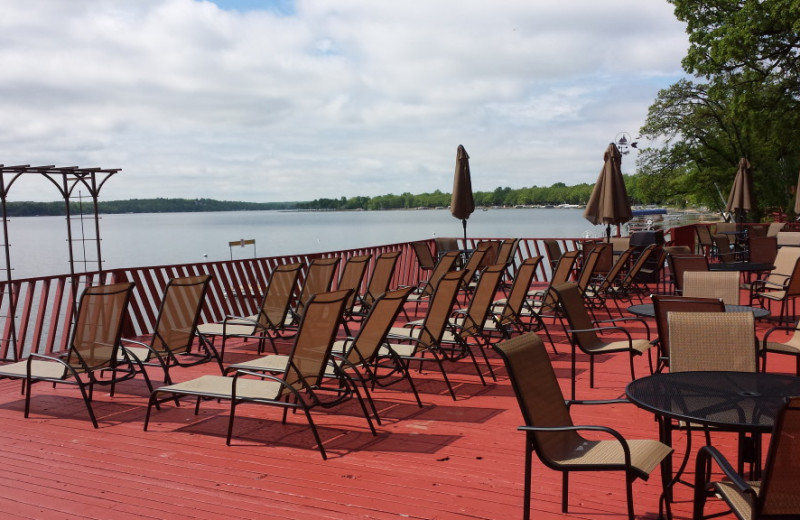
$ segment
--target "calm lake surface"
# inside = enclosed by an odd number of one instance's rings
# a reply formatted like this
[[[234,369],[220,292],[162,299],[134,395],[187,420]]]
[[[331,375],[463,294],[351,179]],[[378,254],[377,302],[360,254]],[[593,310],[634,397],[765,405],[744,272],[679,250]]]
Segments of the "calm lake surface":
[[[102,215],[100,223],[104,269],[213,261],[244,258],[274,256],[338,250],[439,237],[463,237],[461,222],[451,216],[448,209],[353,212],[283,212],[275,211]],[[603,236],[604,227],[592,225],[582,217],[583,209],[490,209],[473,213],[468,221],[467,236],[480,238],[517,237],[529,238]],[[23,217],[9,220],[9,241],[14,279],[69,273],[66,221],[63,217]],[[74,235],[95,238],[94,221],[90,218],[73,224]],[[86,241],[86,255],[78,244],[75,254],[76,260],[95,260],[94,243]],[[230,248],[227,243],[241,239],[256,239],[255,252],[252,246]],[[76,271],[97,270],[96,262],[89,262],[86,269],[76,262]]]

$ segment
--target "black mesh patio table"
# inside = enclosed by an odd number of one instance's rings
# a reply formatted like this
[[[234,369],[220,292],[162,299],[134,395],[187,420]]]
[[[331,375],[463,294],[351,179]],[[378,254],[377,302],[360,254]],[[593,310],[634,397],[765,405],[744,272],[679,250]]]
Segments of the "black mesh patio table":
[[[754,318],[758,319],[767,318],[770,314],[770,310],[759,307],[727,304],[725,306],[725,312],[753,312]],[[655,318],[655,312],[654,305],[650,303],[648,304],[640,304],[632,305],[627,308],[627,311],[637,316]]]
[[[706,426],[740,433],[739,440],[739,460],[751,462],[751,472],[757,477],[760,471],[761,449],[760,434],[771,432],[777,415],[786,397],[800,395],[800,377],[785,374],[738,372],[678,372],[651,375],[635,380],[626,386],[626,395],[634,405],[654,413],[659,420],[659,436],[661,441],[671,446],[674,421],[683,421],[687,424]],[[665,494],[666,504],[671,498],[671,485],[677,481],[688,459],[691,445],[689,432],[686,456]],[[667,468],[671,475],[671,463],[667,462]]]

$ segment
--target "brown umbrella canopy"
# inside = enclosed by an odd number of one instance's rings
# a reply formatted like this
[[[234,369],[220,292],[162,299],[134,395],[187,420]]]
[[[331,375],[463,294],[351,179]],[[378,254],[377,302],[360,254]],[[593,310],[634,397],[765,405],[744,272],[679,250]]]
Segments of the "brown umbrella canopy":
[[[755,209],[755,205],[753,197],[753,191],[750,164],[745,158],[741,158],[733,185],[726,206],[726,211],[730,213],[735,213],[739,215]]]
[[[622,224],[632,219],[632,212],[621,171],[621,154],[614,143],[610,143],[604,155],[604,164],[591,195],[584,212],[584,217],[594,225],[605,223],[607,227],[607,233],[610,238],[610,224]]]
[[[471,184],[471,179],[469,163],[469,157],[463,145],[459,145],[457,151],[454,181],[450,207],[451,213],[454,217],[462,220],[464,235],[465,247],[466,245],[466,230],[467,220],[473,212],[475,208]]]

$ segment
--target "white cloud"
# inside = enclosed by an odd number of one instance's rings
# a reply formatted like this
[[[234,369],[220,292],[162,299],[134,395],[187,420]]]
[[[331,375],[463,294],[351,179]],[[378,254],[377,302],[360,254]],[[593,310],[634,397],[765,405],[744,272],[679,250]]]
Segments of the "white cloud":
[[[0,67],[5,73],[0,88],[0,163],[96,166],[124,169],[102,189],[104,200],[138,197],[207,197],[232,200],[275,201],[450,189],[456,146],[463,143],[470,153],[475,190],[595,181],[606,145],[622,129],[636,135],[657,92],[677,80],[688,40],[666,1],[617,0],[556,2],[451,0],[393,2],[298,0],[293,8],[283,0],[273,10],[223,9],[208,1],[178,0],[42,0],[5,5],[0,17]],[[10,200],[56,200],[59,194],[26,183],[11,191]],[[633,170],[631,155],[624,162],[624,171]]]

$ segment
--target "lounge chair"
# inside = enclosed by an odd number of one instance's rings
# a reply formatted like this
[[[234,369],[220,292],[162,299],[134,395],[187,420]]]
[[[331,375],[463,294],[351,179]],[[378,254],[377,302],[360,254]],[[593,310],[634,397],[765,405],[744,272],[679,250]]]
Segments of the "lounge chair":
[[[427,282],[429,278],[424,275],[424,273],[432,273],[437,263],[427,242],[422,241],[418,241],[411,244],[418,262],[418,278],[422,284],[423,281]]]
[[[456,262],[460,255],[459,251],[450,251],[442,256],[437,263],[429,278],[425,282],[421,282],[413,293],[409,295],[407,301],[414,304],[415,308],[414,313],[416,317],[421,302],[429,300],[433,294],[440,280],[446,273],[451,272],[454,267]],[[459,271],[459,276],[463,278],[463,273]]]
[[[167,283],[152,336],[149,343],[123,338],[121,339],[123,348],[120,354],[120,359],[130,355],[146,366],[159,366],[163,372],[165,385],[172,382],[169,372],[172,366],[191,366],[216,360],[221,372],[223,368],[220,355],[201,333],[197,333],[197,324],[211,277],[210,275],[199,275],[190,277],[174,278]],[[199,351],[191,352],[196,338]]]
[[[295,307],[289,309],[289,314],[286,319],[285,324],[288,326],[298,326],[304,313],[306,304],[314,294],[326,292],[330,291],[339,261],[339,258],[333,257],[330,258],[318,257],[311,261],[303,279],[303,283],[299,298]]]
[[[351,313],[355,316],[366,316],[370,308],[376,299],[391,288],[391,283],[400,253],[399,251],[382,252],[376,259],[370,279],[365,292],[357,299],[359,300]]]
[[[514,278],[508,297],[504,299],[496,300],[492,303],[492,314],[484,325],[484,331],[497,341],[504,339],[510,339],[513,333],[520,333],[532,331],[534,326],[539,327],[544,330],[555,352],[555,345],[541,317],[528,304],[527,295],[536,270],[542,260],[542,256],[533,256],[526,259],[521,263]]]
[[[629,248],[620,254],[610,269],[606,274],[599,277],[599,281],[593,282],[590,280],[584,291],[584,297],[588,305],[594,308],[604,308],[611,318],[611,312],[606,303],[606,300],[624,271],[628,269],[630,260],[635,249]],[[617,311],[622,315],[622,311],[617,304]]]
[[[456,401],[456,395],[445,370],[443,361],[456,361],[469,355],[477,372],[480,373],[480,369],[470,348],[456,348],[450,347],[443,349],[440,341],[449,325],[448,320],[454,305],[461,281],[461,274],[456,271],[446,272],[440,280],[433,295],[425,317],[420,324],[406,327],[392,327],[388,336],[388,344],[379,350],[379,364],[388,364],[391,370],[400,370],[405,374],[409,374],[409,363],[416,362],[422,364],[432,361],[436,362],[452,398]]]
[[[569,471],[624,471],[626,479],[627,512],[630,520],[634,518],[632,483],[638,478],[647,480],[650,473],[673,452],[670,447],[656,440],[627,440],[615,430],[602,426],[576,426],[571,419],[569,406],[575,404],[600,404],[625,401],[565,401],[562,391],[541,338],[534,333],[528,333],[498,344],[495,348],[505,363],[525,424],[517,429],[526,433],[523,519],[528,520],[530,516],[532,465],[532,452],[536,453],[545,466],[562,472],[562,513],[568,513]],[[606,440],[596,440],[599,431],[612,438]],[[582,437],[581,431],[591,431],[592,440]],[[666,486],[667,479],[662,465],[662,485]]]
[[[0,378],[24,379],[25,408],[24,417],[29,417],[32,384],[40,382],[50,382],[54,384],[70,384],[78,387],[94,427],[99,428],[91,403],[94,386],[98,384],[112,385],[112,396],[115,383],[134,377],[137,372],[145,373],[142,366],[134,367],[136,360],[125,358],[121,361],[118,355],[122,327],[134,283],[123,282],[114,284],[89,287],[81,294],[75,323],[72,328],[68,347],[63,356],[56,357],[31,353],[27,360],[0,366]],[[103,377],[106,372],[112,373],[112,378]]]
[[[709,226],[704,224],[696,224],[694,227],[696,235],[696,253],[704,256],[708,258],[711,254],[714,247],[713,240]]]
[[[649,329],[645,321],[638,318],[620,318],[598,322],[592,320],[585,306],[579,289],[576,284],[567,282],[553,287],[552,290],[557,297],[559,305],[570,327],[567,331],[572,349],[571,362],[571,398],[575,399],[576,373],[576,350],[580,349],[585,354],[589,355],[590,369],[590,387],[594,388],[594,359],[595,355],[628,352],[631,375],[631,380],[635,379],[634,357],[648,352],[650,346]],[[616,324],[634,321],[640,322],[645,328],[648,339],[634,339],[628,330]],[[619,332],[624,335],[625,339],[609,341],[602,341],[597,333]]]
[[[562,254],[561,248],[557,240],[553,239],[548,239],[543,241],[548,259],[549,267],[550,265],[551,272],[555,272],[557,265]]]
[[[496,264],[486,268],[481,274],[467,309],[454,311],[449,321],[450,326],[441,339],[441,345],[443,349],[451,345],[456,349],[471,348],[470,339],[478,347],[488,368],[492,379],[497,380],[485,350],[491,346],[490,334],[484,330],[485,323],[492,319],[492,305],[506,269],[506,264]],[[481,380],[485,384],[483,376],[478,369],[478,374]]]
[[[504,264],[510,270],[513,275],[516,271],[515,261],[517,252],[519,247],[520,239],[518,238],[507,238],[502,241],[499,248],[494,264]]]
[[[258,314],[245,317],[229,315],[222,322],[201,324],[197,328],[200,335],[207,338],[221,337],[220,360],[224,356],[226,344],[229,338],[252,339],[258,340],[258,353],[262,353],[265,340],[269,341],[273,351],[278,352],[274,342],[274,337],[280,337],[284,334],[293,294],[300,270],[302,264],[296,263],[277,266],[272,272]]]
[[[606,290],[604,294],[607,298],[612,298],[620,313],[619,300],[632,302],[634,293],[638,296],[640,303],[644,298],[644,294],[650,294],[646,282],[640,281],[640,276],[646,280],[654,278],[658,280],[660,278],[659,273],[662,269],[664,258],[663,250],[659,249],[654,243],[643,249],[630,268],[622,276],[618,283],[612,283]],[[654,257],[656,261],[651,261]]]
[[[369,392],[368,381],[377,382],[371,366],[375,364],[378,350],[385,342],[386,337],[412,288],[406,287],[382,294],[375,301],[356,336],[334,341],[332,352],[332,358],[325,373],[326,377],[340,377],[348,374],[348,368],[361,383],[376,420],[381,425],[379,415]],[[231,365],[225,369],[226,374],[240,370],[255,372],[263,371],[273,373],[280,373],[285,371],[289,361],[289,355],[271,355]],[[418,404],[422,405],[412,384]],[[367,377],[362,374],[362,369]]]
[[[278,375],[273,375],[260,371],[237,371],[233,377],[207,375],[188,381],[158,388],[151,394],[143,428],[147,430],[153,405],[186,396],[196,398],[198,407],[202,398],[230,401],[230,413],[226,441],[230,446],[237,406],[244,403],[263,404],[284,408],[283,420],[286,420],[286,410],[303,410],[323,459],[328,457],[309,411],[318,406],[333,407],[354,396],[358,396],[365,418],[374,436],[375,432],[371,419],[359,394],[347,378],[336,378],[336,386],[324,386],[324,377],[349,291],[345,290],[315,294],[309,299],[284,372]]]
[[[349,258],[346,262],[337,284],[337,290],[344,290],[346,289],[351,291],[344,313],[345,319],[343,323],[347,330],[347,321],[353,317],[354,310],[357,303],[360,299],[361,287],[365,273],[372,255],[357,255]]]
[[[761,480],[756,482],[747,482],[738,474],[717,449],[711,446],[705,446],[699,451],[696,462],[696,472],[693,508],[693,519],[704,518],[703,514],[707,497],[716,495],[725,501],[739,519],[755,520],[800,518],[800,460],[800,397],[787,398],[785,404],[778,414],[773,430]],[[713,460],[728,480],[720,481],[712,481],[711,466]]]

